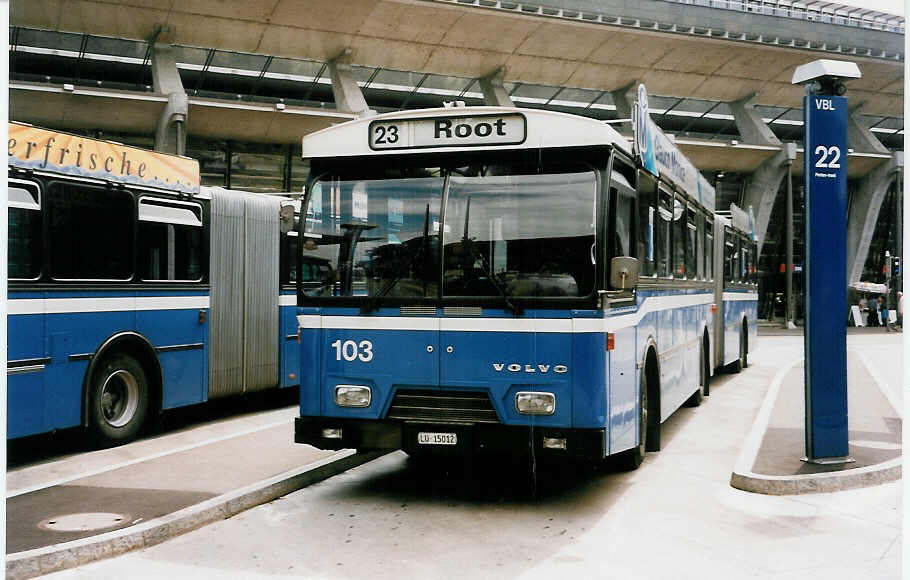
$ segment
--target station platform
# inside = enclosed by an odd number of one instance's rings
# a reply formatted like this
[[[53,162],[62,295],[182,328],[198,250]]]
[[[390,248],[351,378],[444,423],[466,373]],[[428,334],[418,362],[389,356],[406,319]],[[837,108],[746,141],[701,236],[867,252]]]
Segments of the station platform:
[[[742,490],[773,495],[790,495],[836,491],[879,484],[901,479],[902,427],[902,402],[890,400],[881,380],[874,371],[874,364],[864,357],[861,349],[848,347],[847,354],[848,435],[849,453],[845,462],[818,464],[805,461],[805,417],[804,360],[798,359],[777,371],[731,476],[731,486]],[[802,336],[803,328],[784,328],[778,323],[760,323],[759,336]],[[901,332],[882,328],[850,327],[847,335],[882,335]]]
[[[297,413],[296,405],[144,439],[119,448],[77,453],[48,462],[13,468],[7,472],[6,569],[7,578],[30,578],[150,546],[272,500],[376,458],[381,454],[356,454],[353,450],[325,451],[293,443],[293,419]],[[850,454],[854,462],[832,465],[814,465],[799,460],[804,450],[802,361],[797,360],[777,371],[731,476],[731,486],[747,491],[778,495],[827,492],[879,484],[901,478],[901,404],[892,403],[862,353],[848,347],[848,395]],[[762,324],[759,337],[779,334],[798,335],[802,330]],[[850,329],[850,335],[874,330],[883,334],[885,329]]]
[[[376,458],[379,454],[356,454],[353,450],[325,451],[293,443],[293,419],[297,414],[296,406],[213,425],[209,425],[135,442],[123,447],[80,453],[53,462],[14,469],[7,473],[6,526],[6,577],[12,579],[34,577],[149,546],[280,497]]]

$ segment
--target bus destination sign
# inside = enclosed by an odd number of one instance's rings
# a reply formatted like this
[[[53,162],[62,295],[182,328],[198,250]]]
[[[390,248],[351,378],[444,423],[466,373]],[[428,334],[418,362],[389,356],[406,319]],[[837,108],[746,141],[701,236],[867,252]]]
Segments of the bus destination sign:
[[[369,124],[369,144],[372,150],[412,149],[461,146],[496,146],[522,144],[526,138],[526,118],[520,114],[504,114],[461,117],[448,116],[418,119],[376,120]]]

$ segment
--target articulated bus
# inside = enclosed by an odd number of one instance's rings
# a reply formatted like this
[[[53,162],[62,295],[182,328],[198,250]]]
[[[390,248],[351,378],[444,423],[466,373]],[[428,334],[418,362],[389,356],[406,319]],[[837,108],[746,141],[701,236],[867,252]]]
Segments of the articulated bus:
[[[718,240],[732,231],[714,217],[714,190],[649,119],[644,106],[635,147],[608,125],[593,119],[542,110],[492,107],[459,107],[396,112],[348,122],[305,136],[302,154],[312,165],[299,225],[301,263],[324,263],[336,277],[306,282],[298,275],[297,293],[301,356],[300,416],[295,423],[295,441],[329,449],[402,449],[409,453],[536,453],[599,460],[615,454],[632,469],[640,464],[646,450],[660,449],[660,424],[683,404],[698,405],[708,393],[713,347],[728,329],[715,327],[716,311],[724,309],[715,292],[723,277],[715,259]],[[753,287],[742,321],[750,331],[754,329],[757,298]]]
[[[715,289],[715,303],[723,305],[715,318],[715,334],[724,338],[714,343],[714,364],[716,368],[728,368],[734,372],[739,372],[748,365],[749,344],[755,345],[757,340],[757,265],[758,257],[757,246],[752,233],[752,218],[734,204],[730,205],[729,216],[716,215],[718,228],[722,228],[723,234],[714,239],[715,268],[723,273]]]
[[[9,123],[8,281],[8,437],[13,438],[86,425],[99,445],[119,444],[135,437],[146,419],[162,411],[229,395],[299,384],[300,373],[295,300],[297,232],[280,233],[280,206],[293,205],[290,200],[200,186],[197,161],[51,131],[17,123]]]

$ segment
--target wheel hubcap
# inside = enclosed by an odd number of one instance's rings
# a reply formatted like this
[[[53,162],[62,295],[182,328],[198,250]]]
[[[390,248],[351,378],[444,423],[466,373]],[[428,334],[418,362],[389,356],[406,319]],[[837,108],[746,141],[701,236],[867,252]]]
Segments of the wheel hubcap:
[[[102,416],[106,423],[113,427],[122,427],[131,421],[138,408],[139,391],[138,382],[134,376],[128,371],[121,369],[109,375],[101,389],[100,404]]]

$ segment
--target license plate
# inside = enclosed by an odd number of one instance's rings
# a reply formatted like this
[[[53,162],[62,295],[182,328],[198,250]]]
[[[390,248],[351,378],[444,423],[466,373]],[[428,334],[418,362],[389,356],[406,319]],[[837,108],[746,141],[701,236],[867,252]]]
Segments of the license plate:
[[[427,445],[457,445],[457,434],[453,433],[442,433],[420,432],[418,434],[418,444]]]

